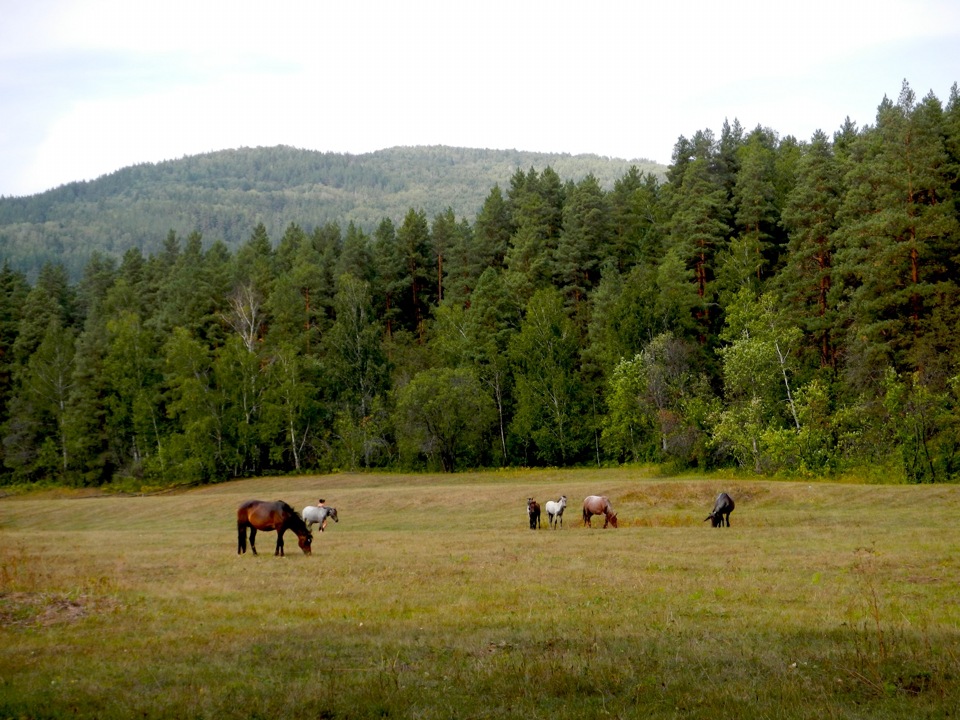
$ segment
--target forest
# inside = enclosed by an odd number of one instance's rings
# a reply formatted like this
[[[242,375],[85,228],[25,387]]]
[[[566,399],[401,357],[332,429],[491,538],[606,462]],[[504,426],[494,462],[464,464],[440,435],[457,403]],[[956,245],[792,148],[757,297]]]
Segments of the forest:
[[[431,217],[451,207],[457,216],[474,217],[492,185],[505,182],[517,168],[550,166],[566,179],[578,181],[592,172],[606,190],[633,165],[663,178],[666,167],[643,159],[630,161],[596,156],[431,146],[397,147],[360,155],[315,151],[279,146],[225,150],[156,163],[141,163],[92,180],[72,182],[29,197],[0,197],[0,256],[35,280],[46,261],[63,263],[72,281],[79,281],[93,251],[121,260],[125,250],[135,246],[148,255],[160,252],[169,229],[184,237],[197,230],[208,240],[221,240],[231,251],[241,246],[256,225],[262,223],[272,237],[279,237],[293,219],[308,233],[327,223],[354,224],[370,233],[383,217],[402,218],[409,206],[424,210]]]
[[[677,140],[666,178],[631,167],[606,190],[594,175],[570,181],[549,166],[516,171],[505,186],[492,185],[474,218],[414,206],[366,231],[359,223],[329,221],[310,230],[291,216],[277,238],[258,222],[236,250],[198,230],[170,233],[156,253],[132,246],[118,259],[95,252],[75,283],[62,263],[46,262],[33,280],[7,262],[0,272],[0,410],[3,483],[145,488],[211,482],[234,477],[372,468],[456,470],[487,467],[658,464],[666,470],[727,468],[750,474],[807,477],[857,476],[875,482],[951,482],[960,479],[960,97],[955,84],[945,105],[931,93],[920,100],[905,81],[898,100],[882,99],[873,124],[859,127],[848,119],[836,132],[799,140],[761,126],[747,131],[736,121]]]

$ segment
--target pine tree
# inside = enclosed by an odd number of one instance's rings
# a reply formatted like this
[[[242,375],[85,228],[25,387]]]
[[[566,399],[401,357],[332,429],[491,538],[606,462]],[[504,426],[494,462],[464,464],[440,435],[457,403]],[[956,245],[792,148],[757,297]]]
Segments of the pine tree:
[[[662,256],[666,217],[659,180],[652,174],[642,175],[635,166],[615,182],[613,190],[609,195],[611,214],[611,238],[609,249],[619,272],[627,272],[634,264],[643,263],[653,264]]]
[[[404,283],[409,294],[400,298],[403,311],[401,318],[405,329],[415,333],[420,343],[424,342],[425,324],[434,294],[432,290],[435,286],[432,281],[435,277],[431,271],[433,264],[430,259],[431,251],[431,243],[429,225],[424,211],[411,208],[397,232],[397,244],[403,264]]]
[[[866,377],[879,378],[888,363],[897,371],[935,368],[953,342],[942,329],[958,303],[954,241],[960,231],[953,201],[949,160],[944,144],[942,107],[932,95],[917,105],[913,92],[905,82],[897,104],[886,100],[879,106],[876,127],[859,138],[863,160],[854,166],[847,178],[850,189],[844,201],[840,234],[844,247],[837,253],[844,273],[848,332],[847,350],[851,361]]]
[[[15,368],[13,349],[18,334],[25,301],[31,289],[24,274],[11,269],[10,265],[5,261],[0,269],[0,425],[8,419],[8,406],[13,388],[13,380]]]
[[[475,244],[477,249],[477,257],[476,278],[487,267],[502,268],[513,230],[510,213],[510,208],[504,197],[498,184],[493,186],[476,218],[474,225]]]
[[[388,338],[392,337],[394,331],[402,328],[401,320],[402,314],[401,304],[407,295],[409,278],[404,271],[405,267],[394,224],[389,218],[384,218],[379,224],[374,234],[373,253],[373,262],[375,269],[375,281],[372,288],[372,292],[378,315],[383,319],[385,332]]]
[[[328,307],[332,299],[333,290],[324,267],[324,260],[315,243],[310,241],[298,226],[291,224],[277,248],[278,274],[273,280],[265,309],[272,322],[266,339],[273,347],[288,346],[298,348],[301,353],[308,355],[316,351],[319,337],[326,328]]]
[[[837,228],[837,214],[841,199],[841,185],[839,169],[833,153],[832,145],[825,133],[817,130],[799,162],[797,184],[787,198],[782,220],[790,233],[786,266],[778,279],[786,306],[792,308],[806,335],[812,338],[811,346],[816,348],[820,367],[834,366],[836,362],[836,348],[832,333],[836,322],[835,307],[831,296],[834,255],[834,234]]]
[[[727,191],[723,184],[723,177],[716,172],[717,159],[711,133],[707,132],[697,135],[694,145],[695,157],[686,160],[681,184],[671,189],[670,197],[671,217],[668,225],[669,233],[667,240],[668,252],[675,252],[692,272],[698,304],[695,310],[697,332],[702,343],[713,336],[718,322],[716,277],[717,253],[725,249],[730,229],[728,223],[730,212]]]
[[[775,228],[779,220],[779,212],[775,204],[775,139],[770,132],[757,128],[740,147],[737,154],[739,169],[736,174],[733,189],[734,218],[737,232],[729,246],[718,259],[719,294],[723,305],[745,285],[753,286],[754,292],[759,292],[769,273],[775,254],[772,244]]]
[[[448,264],[454,247],[458,244],[457,239],[459,228],[452,208],[448,207],[445,211],[436,215],[433,220],[430,236],[431,255],[433,262],[436,292],[435,296],[436,304],[442,303],[445,297],[444,288],[445,277],[449,272]]]
[[[335,270],[335,278],[339,278],[345,274],[350,274],[357,279],[368,282],[373,282],[375,271],[371,249],[371,238],[359,227],[352,220],[347,227],[342,249]]]
[[[607,249],[610,243],[610,213],[606,195],[594,176],[590,174],[574,187],[567,195],[563,210],[563,224],[553,256],[554,276],[554,285],[562,289],[574,306],[578,308],[599,281],[601,268],[609,256]]]

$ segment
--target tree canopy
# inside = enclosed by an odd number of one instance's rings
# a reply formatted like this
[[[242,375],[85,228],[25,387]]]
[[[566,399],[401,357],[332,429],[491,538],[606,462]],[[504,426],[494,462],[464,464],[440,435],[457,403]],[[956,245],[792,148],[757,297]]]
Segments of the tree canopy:
[[[0,482],[70,484],[211,482],[237,476],[379,467],[454,469],[511,465],[568,465],[652,462],[675,468],[738,467],[745,472],[823,475],[852,472],[878,479],[919,482],[960,480],[960,96],[955,85],[945,106],[931,94],[919,101],[906,82],[896,102],[883,99],[874,124],[798,140],[761,127],[746,132],[736,122],[679,139],[666,175],[631,166],[606,183],[593,171],[570,177],[551,165],[514,171],[507,184],[490,183],[470,214],[458,211],[444,194],[364,223],[348,217],[312,222],[297,204],[282,206],[283,226],[250,220],[239,243],[199,221],[185,235],[170,229],[152,251],[133,241],[118,255],[93,251],[76,279],[62,262],[45,261],[34,274],[8,257],[0,272]],[[248,157],[256,183],[283,182]],[[213,170],[194,178],[198,193],[218,188]],[[110,181],[130,191],[139,170]]]

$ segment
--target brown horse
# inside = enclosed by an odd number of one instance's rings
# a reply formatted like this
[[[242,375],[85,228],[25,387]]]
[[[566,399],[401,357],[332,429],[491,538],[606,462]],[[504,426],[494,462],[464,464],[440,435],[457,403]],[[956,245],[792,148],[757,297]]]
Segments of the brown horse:
[[[617,515],[606,496],[598,496],[592,495],[585,498],[583,504],[583,521],[586,526],[591,527],[591,520],[593,515],[604,515],[605,519],[603,527],[605,528],[611,525],[615,528],[618,528]]]
[[[539,503],[532,498],[528,498],[527,503],[527,507],[530,529],[536,530],[540,527],[541,509]]]
[[[301,516],[289,505],[281,500],[275,502],[255,500],[248,500],[241,504],[237,511],[238,545],[238,554],[246,553],[246,529],[250,529],[249,538],[251,551],[256,555],[255,538],[258,530],[278,532],[275,555],[284,556],[283,534],[289,529],[297,535],[300,549],[307,555],[311,555],[312,534],[305,524]]]

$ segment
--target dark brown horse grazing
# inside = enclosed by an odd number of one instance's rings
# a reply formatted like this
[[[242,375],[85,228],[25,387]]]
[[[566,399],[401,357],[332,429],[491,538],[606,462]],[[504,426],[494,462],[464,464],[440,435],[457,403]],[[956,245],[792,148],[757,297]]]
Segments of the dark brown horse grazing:
[[[258,530],[278,532],[275,555],[284,556],[283,534],[289,529],[297,535],[300,549],[307,555],[311,555],[312,534],[305,524],[301,516],[289,505],[282,501],[269,502],[271,501],[247,500],[239,506],[237,512],[238,544],[238,554],[246,553],[246,529],[250,529],[249,538],[251,551],[256,556],[255,539]]]
[[[611,524],[614,528],[618,528],[617,515],[606,496],[598,496],[592,495],[585,497],[583,505],[583,521],[586,526],[591,527],[591,519],[593,515],[605,515],[604,529]]]

